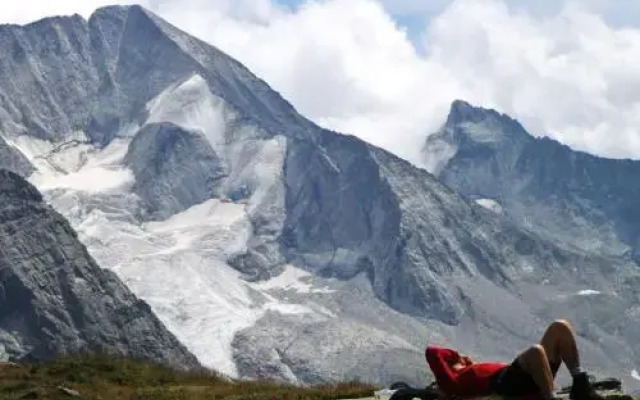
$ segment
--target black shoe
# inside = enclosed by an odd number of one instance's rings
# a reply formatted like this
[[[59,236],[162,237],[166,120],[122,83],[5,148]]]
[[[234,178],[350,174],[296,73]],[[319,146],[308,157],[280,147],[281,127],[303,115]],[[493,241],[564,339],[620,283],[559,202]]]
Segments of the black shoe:
[[[604,400],[605,398],[596,392],[589,381],[589,378],[586,372],[581,373],[573,377],[573,384],[571,388],[570,395],[570,399],[575,400]]]
[[[622,391],[622,383],[619,379],[615,378],[606,378],[592,383],[591,386],[596,390],[613,390]]]
[[[424,400],[436,400],[440,397],[438,392],[434,390],[429,388],[421,389],[409,387],[399,389],[391,396],[389,400],[413,400],[417,399]]]

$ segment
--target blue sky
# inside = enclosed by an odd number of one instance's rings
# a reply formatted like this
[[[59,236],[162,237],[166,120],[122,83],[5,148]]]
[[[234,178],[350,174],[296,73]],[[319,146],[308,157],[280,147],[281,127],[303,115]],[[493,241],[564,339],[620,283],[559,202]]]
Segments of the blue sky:
[[[546,17],[556,14],[568,3],[576,3],[588,9],[601,17],[612,26],[621,27],[640,27],[640,0],[506,0],[507,4],[514,10],[525,12],[542,17]],[[423,54],[424,44],[421,37],[431,18],[438,15],[450,5],[455,0],[376,0],[384,5],[386,10],[400,27],[406,30],[409,38],[419,52]],[[278,3],[294,10],[308,0],[274,0]]]
[[[387,11],[396,19],[399,24],[415,34],[423,30],[426,22],[431,17],[439,13],[454,1],[452,0],[380,0],[384,5]],[[636,0],[573,0],[574,3],[580,4],[599,14],[610,23],[617,26],[640,26],[640,1]],[[563,0],[508,0],[509,5],[517,9],[523,9],[539,15],[549,15],[557,12],[569,1]],[[307,0],[276,0],[281,4],[295,9]]]
[[[408,35],[418,50],[422,51],[422,45],[420,42],[421,33],[424,31],[430,17],[443,10],[450,1],[436,0],[424,0],[423,3],[433,3],[427,8],[423,6],[417,9],[400,9],[394,8],[392,4],[393,0],[388,0],[385,2],[385,8],[394,19],[399,26],[406,30]],[[307,0],[277,0],[278,3],[294,10]],[[405,0],[404,3],[409,3]]]

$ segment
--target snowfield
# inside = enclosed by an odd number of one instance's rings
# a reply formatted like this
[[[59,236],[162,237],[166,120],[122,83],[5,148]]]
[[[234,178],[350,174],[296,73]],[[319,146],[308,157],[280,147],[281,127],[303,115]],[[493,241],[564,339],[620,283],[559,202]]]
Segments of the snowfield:
[[[332,292],[324,286],[316,287],[309,280],[310,274],[289,265],[282,275],[265,282],[252,284],[242,279],[239,273],[226,263],[228,257],[244,250],[251,235],[250,204],[239,204],[213,199],[192,207],[163,221],[141,222],[135,219],[138,205],[136,197],[129,192],[134,176],[121,165],[129,139],[118,139],[101,151],[82,143],[68,145],[56,151],[54,160],[51,153],[53,147],[25,137],[20,142],[38,164],[38,171],[30,177],[31,182],[41,189],[57,210],[70,220],[99,264],[116,272],[136,295],[148,302],[163,322],[205,365],[231,376],[238,376],[232,357],[231,342],[236,332],[251,326],[268,311],[290,314],[312,313],[317,312],[300,304],[283,301],[269,291],[284,289],[307,293]],[[325,312],[324,317],[332,317],[331,313]],[[120,198],[115,204],[111,201]]]
[[[141,205],[136,195],[130,191],[135,177],[123,163],[131,138],[125,133],[101,150],[88,143],[85,135],[77,132],[58,144],[21,135],[9,143],[27,156],[37,169],[28,179],[46,195],[49,202],[71,222],[99,265],[114,271],[136,295],[148,302],[163,322],[198,358],[202,364],[233,377],[238,376],[232,353],[231,342],[237,332],[253,325],[269,311],[287,315],[315,314],[324,319],[336,316],[320,305],[311,307],[300,302],[283,300],[282,290],[306,294],[329,294],[335,292],[308,273],[288,264],[282,274],[268,281],[253,284],[241,278],[241,274],[226,263],[230,256],[246,251],[248,242],[252,237],[251,213],[263,212],[263,202],[270,201],[269,192],[279,181],[285,143],[283,139],[267,139],[246,147],[247,141],[225,143],[224,131],[233,114],[225,110],[223,102],[211,95],[203,79],[196,75],[183,83],[169,88],[148,104],[149,123],[170,122],[202,133],[214,147],[224,152],[231,171],[225,185],[228,191],[250,186],[253,192],[251,199],[237,203],[222,199],[212,199],[194,206],[163,221],[144,222],[138,219]]]

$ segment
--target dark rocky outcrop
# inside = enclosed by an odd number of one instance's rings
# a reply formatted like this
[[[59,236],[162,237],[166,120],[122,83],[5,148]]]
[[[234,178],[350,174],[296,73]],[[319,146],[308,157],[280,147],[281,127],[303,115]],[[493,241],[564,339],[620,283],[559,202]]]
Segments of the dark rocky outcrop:
[[[219,182],[224,176],[224,171],[219,158],[205,138],[199,133],[188,131],[174,124],[149,124],[139,131],[130,145],[124,162],[130,166],[135,178],[134,192],[140,196],[147,206],[148,217],[155,219],[163,219],[216,196],[215,190]]]
[[[102,269],[95,263],[66,220],[43,202],[37,189],[14,173],[0,169],[0,358],[14,360],[45,360],[61,355],[86,352],[100,352],[150,360],[183,369],[194,368],[199,365],[195,357],[184,348],[156,317],[146,303],[136,298],[113,273]]]
[[[4,169],[16,172],[17,173],[24,177],[29,175],[34,169],[33,167],[26,157],[20,152],[11,146],[0,136],[0,169]]]

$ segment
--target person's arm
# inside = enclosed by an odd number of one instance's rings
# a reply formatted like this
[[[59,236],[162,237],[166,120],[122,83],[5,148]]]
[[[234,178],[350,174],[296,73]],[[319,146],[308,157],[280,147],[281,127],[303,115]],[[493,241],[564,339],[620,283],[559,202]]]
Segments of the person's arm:
[[[460,360],[460,354],[454,350],[431,346],[427,347],[426,354],[427,361],[435,377],[439,387],[446,393],[450,394],[454,394],[457,392],[456,377],[458,376],[457,372],[453,370],[452,366]]]

